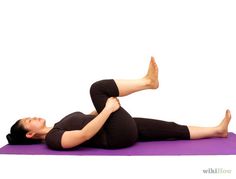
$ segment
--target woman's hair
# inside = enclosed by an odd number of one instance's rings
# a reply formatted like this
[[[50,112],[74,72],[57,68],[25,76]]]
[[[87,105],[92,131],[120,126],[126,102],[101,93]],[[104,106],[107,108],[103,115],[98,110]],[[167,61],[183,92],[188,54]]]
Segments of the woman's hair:
[[[7,134],[6,138],[7,138],[9,144],[13,145],[26,144],[33,144],[40,143],[43,141],[40,139],[34,139],[28,138],[26,137],[26,133],[28,132],[20,122],[20,120],[18,120],[18,122],[17,120],[13,126],[12,126],[10,130],[10,134]]]

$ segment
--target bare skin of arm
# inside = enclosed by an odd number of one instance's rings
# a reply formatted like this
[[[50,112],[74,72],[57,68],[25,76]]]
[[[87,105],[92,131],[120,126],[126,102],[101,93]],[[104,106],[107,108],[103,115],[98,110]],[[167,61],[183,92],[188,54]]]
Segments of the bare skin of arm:
[[[61,144],[63,148],[72,148],[81,144],[86,141],[90,139],[100,130],[111,114],[112,113],[119,109],[120,105],[120,104],[117,98],[112,97],[108,99],[104,108],[99,114],[82,129],[80,130],[67,131],[65,132],[64,133],[61,140]]]

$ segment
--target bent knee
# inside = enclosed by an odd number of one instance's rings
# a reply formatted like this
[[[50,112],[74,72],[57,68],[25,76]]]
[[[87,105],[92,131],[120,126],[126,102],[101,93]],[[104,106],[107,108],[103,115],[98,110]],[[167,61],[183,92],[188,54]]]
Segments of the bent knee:
[[[98,82],[94,82],[90,87],[90,94],[93,94],[97,92],[98,90],[99,92],[99,83]]]
[[[109,84],[109,80],[99,80],[101,81],[97,81],[93,83],[90,87],[90,93],[91,95],[96,94],[105,94],[111,90]]]

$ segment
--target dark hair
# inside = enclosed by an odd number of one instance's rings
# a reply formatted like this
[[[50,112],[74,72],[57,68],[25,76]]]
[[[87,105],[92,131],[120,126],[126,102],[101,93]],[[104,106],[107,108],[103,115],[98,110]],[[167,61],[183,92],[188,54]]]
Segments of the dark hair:
[[[20,122],[20,120],[18,120],[18,122],[17,120],[13,126],[12,126],[10,130],[10,134],[7,134],[6,138],[7,138],[9,144],[13,145],[26,144],[33,144],[40,143],[42,142],[41,138],[40,140],[38,139],[34,139],[28,138],[26,137],[26,133],[28,132]]]

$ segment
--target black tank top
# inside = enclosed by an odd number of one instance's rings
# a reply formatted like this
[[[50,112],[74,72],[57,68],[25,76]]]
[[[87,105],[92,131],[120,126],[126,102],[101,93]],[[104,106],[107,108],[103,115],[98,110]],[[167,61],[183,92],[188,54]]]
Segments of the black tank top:
[[[61,140],[62,136],[65,131],[77,130],[81,130],[85,125],[93,119],[94,119],[95,116],[91,115],[87,115],[80,112],[75,112],[66,116],[54,125],[54,127],[50,130],[46,136],[45,141],[48,147],[56,150],[60,150],[63,149],[61,145]]]

